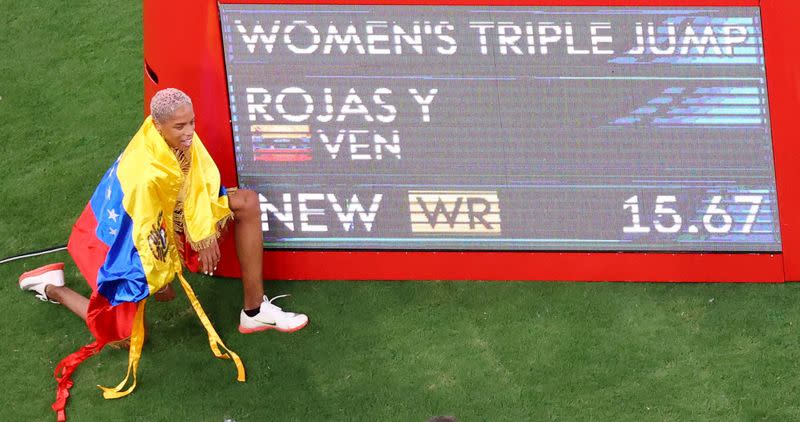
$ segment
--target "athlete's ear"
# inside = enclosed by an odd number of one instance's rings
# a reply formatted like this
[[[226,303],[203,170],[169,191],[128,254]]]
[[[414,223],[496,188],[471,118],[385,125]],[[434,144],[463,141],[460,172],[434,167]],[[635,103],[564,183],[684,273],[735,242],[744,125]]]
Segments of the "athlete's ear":
[[[159,134],[163,137],[162,128],[160,123],[154,119],[152,120],[155,127]]]

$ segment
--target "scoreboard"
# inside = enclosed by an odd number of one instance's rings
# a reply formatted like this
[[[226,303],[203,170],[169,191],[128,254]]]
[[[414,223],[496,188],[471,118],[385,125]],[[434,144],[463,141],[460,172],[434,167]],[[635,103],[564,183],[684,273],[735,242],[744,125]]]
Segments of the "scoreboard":
[[[221,4],[221,20],[239,185],[261,193],[264,241],[267,248],[567,250],[781,251],[759,8],[534,7],[271,5]]]
[[[342,1],[285,2],[240,0],[209,3],[193,11],[195,24],[182,29],[164,26],[170,16],[185,13],[177,4],[165,9],[145,1],[145,95],[170,85],[183,89],[194,99],[199,133],[220,168],[224,183],[259,192],[267,277],[280,278],[452,278],[707,281],[778,281],[797,279],[797,188],[795,132],[784,105],[797,103],[797,60],[779,53],[793,50],[777,41],[796,10],[776,0],[655,1],[493,2],[465,1],[428,2]],[[233,259],[220,266],[235,277],[238,270]],[[230,242],[224,255],[234,258]]]

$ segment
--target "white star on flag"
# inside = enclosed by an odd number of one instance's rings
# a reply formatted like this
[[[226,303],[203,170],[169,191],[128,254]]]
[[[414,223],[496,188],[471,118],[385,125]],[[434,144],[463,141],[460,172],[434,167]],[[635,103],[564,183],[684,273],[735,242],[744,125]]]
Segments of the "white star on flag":
[[[117,222],[117,219],[119,216],[115,211],[113,208],[107,210],[108,214],[108,218],[114,220],[112,221]]]
[[[109,233],[111,235],[117,235],[118,231],[116,229],[112,228],[110,228]]]
[[[106,190],[106,199],[110,199],[111,195],[112,191],[111,193],[111,190],[109,186]]]

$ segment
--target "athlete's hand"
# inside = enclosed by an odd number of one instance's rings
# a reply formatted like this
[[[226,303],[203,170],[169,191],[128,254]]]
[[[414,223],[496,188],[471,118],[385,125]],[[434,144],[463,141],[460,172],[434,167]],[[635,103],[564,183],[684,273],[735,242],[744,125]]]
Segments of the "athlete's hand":
[[[208,247],[199,251],[199,260],[201,272],[208,275],[213,275],[221,256],[217,240],[215,239]]]

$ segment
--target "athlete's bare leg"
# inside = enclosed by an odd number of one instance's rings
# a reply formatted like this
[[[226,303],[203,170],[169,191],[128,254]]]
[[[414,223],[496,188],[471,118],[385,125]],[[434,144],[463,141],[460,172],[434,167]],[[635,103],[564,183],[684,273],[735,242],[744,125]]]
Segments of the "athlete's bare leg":
[[[81,318],[86,321],[89,302],[89,299],[83,296],[71,289],[65,286],[60,286],[48,285],[45,289],[45,294],[48,298],[58,302],[63,305]]]
[[[86,321],[89,303],[89,299],[83,296],[66,286],[60,286],[48,285],[45,289],[45,295],[50,299],[57,301],[71,311]],[[108,346],[115,349],[128,349],[130,342],[129,337],[121,340],[110,342]],[[147,338],[147,330],[145,330],[145,338]]]
[[[242,279],[244,302],[244,309],[253,309],[259,307],[263,300],[264,292],[262,274],[262,254],[263,250],[259,203],[257,194],[253,191],[240,189],[229,193],[229,205],[234,214],[235,234],[236,249],[242,273]]]

